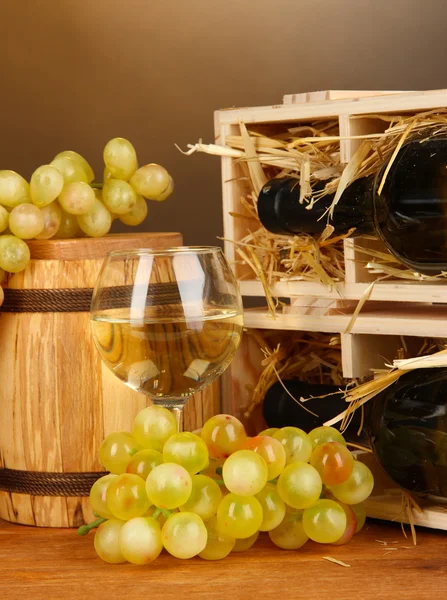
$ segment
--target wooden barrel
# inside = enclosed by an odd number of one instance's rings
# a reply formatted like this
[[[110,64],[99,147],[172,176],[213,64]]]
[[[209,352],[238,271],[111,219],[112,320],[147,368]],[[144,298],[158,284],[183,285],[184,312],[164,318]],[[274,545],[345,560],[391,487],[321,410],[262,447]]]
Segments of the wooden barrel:
[[[9,521],[23,524],[52,527],[76,527],[93,518],[87,496],[89,487],[103,469],[98,458],[98,448],[103,438],[112,431],[129,430],[136,414],[149,403],[147,397],[129,388],[116,378],[102,363],[91,336],[88,307],[90,295],[106,253],[111,250],[142,247],[163,248],[183,244],[179,233],[138,233],[113,235],[98,239],[30,241],[32,259],[25,271],[11,276],[2,284],[5,289],[5,301],[0,310],[0,517]],[[185,417],[185,427],[193,429],[201,426],[203,420],[219,411],[219,388],[216,384],[190,400]]]

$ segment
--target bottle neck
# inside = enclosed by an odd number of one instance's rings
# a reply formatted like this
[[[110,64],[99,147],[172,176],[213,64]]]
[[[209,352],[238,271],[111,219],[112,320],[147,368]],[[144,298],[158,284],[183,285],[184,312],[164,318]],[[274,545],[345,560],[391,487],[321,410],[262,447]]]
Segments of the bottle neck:
[[[334,194],[325,195],[309,209],[307,203],[299,203],[300,187],[296,179],[290,178],[272,179],[264,185],[258,197],[258,215],[264,227],[272,233],[283,234],[308,234],[312,235],[322,233],[328,223],[334,227],[336,235],[342,235],[355,228],[357,235],[374,233],[373,188],[373,178],[361,178],[353,182],[344,192],[334,210],[333,217],[329,219],[328,212],[334,198]]]

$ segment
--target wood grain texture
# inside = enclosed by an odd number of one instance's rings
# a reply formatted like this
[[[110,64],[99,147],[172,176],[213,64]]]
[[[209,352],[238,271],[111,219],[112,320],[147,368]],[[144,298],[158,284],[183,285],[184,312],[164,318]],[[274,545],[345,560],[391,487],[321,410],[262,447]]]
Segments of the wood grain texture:
[[[92,535],[82,538],[67,530],[49,530],[16,526],[2,522],[0,526],[0,593],[8,600],[30,598],[34,600],[73,599],[79,600],[126,599],[177,600],[181,597],[202,600],[264,600],[305,598],[309,600],[388,600],[401,597],[407,600],[433,600],[444,597],[447,580],[447,535],[425,530],[418,530],[418,546],[414,547],[403,536],[399,526],[372,522],[347,545],[338,547],[308,543],[299,551],[285,551],[272,546],[266,534],[262,534],[255,546],[245,553],[232,554],[222,561],[210,562],[198,558],[182,561],[163,553],[152,566],[140,567],[129,565],[107,565],[94,555]],[[349,569],[328,562],[322,556],[330,556],[351,565]],[[374,540],[381,540],[397,550],[386,553],[386,547]]]
[[[101,238],[84,238],[39,240],[32,240],[28,242],[32,259],[59,260],[72,260],[103,259],[107,252],[131,250],[142,248],[160,249],[182,245],[182,237],[180,233],[172,232],[139,232],[141,233],[111,234]]]
[[[350,98],[355,99],[367,97],[388,95],[392,94],[405,93],[401,91],[389,91],[367,90],[323,90],[321,91],[307,92],[295,94],[290,94],[283,96],[283,104],[300,104],[310,102],[318,102],[331,100],[350,99]]]
[[[98,458],[99,445],[105,436],[114,431],[131,430],[134,416],[149,403],[147,397],[127,387],[104,366],[94,345],[91,334],[89,313],[0,313],[0,363],[4,376],[0,390],[0,467],[32,471],[59,472],[93,472],[103,470]],[[182,244],[181,234],[130,234],[96,240],[62,240],[39,242],[29,267],[23,272],[9,277],[7,286],[16,289],[32,289],[89,288],[94,286],[105,253],[111,249],[144,245],[159,248]],[[93,518],[87,499],[31,496],[0,491],[0,517],[15,522],[33,525],[66,527],[77,526]],[[202,425],[202,419],[218,412],[220,405],[219,384],[217,383],[191,400],[186,408],[185,421],[195,429]],[[90,242],[95,247],[91,250],[87,249]]]
[[[299,121],[310,121],[330,116],[335,117],[342,115],[368,115],[380,113],[403,113],[429,110],[446,107],[447,103],[447,89],[433,90],[397,93],[392,95],[370,96],[363,98],[350,98],[309,102],[298,104],[288,104],[269,106],[237,108],[218,111],[220,126],[236,124],[241,120],[247,124],[262,123],[286,123]]]
[[[223,379],[222,394],[222,412],[234,415],[242,421],[250,435],[254,435],[265,428],[265,422],[262,416],[261,406],[247,417],[245,412],[251,401],[252,391],[256,385],[263,368],[261,364],[264,357],[258,343],[253,337],[245,332],[242,337],[241,343],[231,364]]]
[[[421,337],[447,337],[447,308],[442,305],[433,306],[424,304],[410,306],[406,303],[390,305],[383,303],[379,306],[373,304],[366,303],[356,319],[351,331],[358,334],[389,335],[403,335]],[[344,333],[352,317],[353,310],[351,306],[348,310],[335,309],[330,314],[323,316],[306,315],[278,314],[274,320],[266,309],[249,309],[244,312],[244,323],[246,327],[251,328],[299,331],[310,331],[334,333]]]

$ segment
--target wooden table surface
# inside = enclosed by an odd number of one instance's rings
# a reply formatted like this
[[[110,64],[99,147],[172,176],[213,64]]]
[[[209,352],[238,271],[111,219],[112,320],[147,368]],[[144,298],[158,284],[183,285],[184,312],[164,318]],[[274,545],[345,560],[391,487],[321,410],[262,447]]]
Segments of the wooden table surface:
[[[432,600],[445,597],[447,586],[447,534],[421,529],[418,533],[418,546],[413,547],[410,540],[403,537],[400,526],[371,522],[348,545],[339,547],[317,545],[309,542],[301,551],[284,551],[272,546],[265,534],[250,551],[231,555],[223,561],[209,562],[197,558],[186,561],[177,560],[164,553],[152,565],[141,567],[129,565],[107,565],[95,556],[92,535],[80,538],[71,530],[40,529],[14,525],[0,521],[0,596],[1,600],[30,599],[36,600],[81,599],[171,600],[175,599],[196,600],[251,600],[266,599],[289,600],[335,600],[403,599]],[[350,569],[325,561],[322,556],[329,556],[350,564]],[[388,542],[387,546],[376,541]]]

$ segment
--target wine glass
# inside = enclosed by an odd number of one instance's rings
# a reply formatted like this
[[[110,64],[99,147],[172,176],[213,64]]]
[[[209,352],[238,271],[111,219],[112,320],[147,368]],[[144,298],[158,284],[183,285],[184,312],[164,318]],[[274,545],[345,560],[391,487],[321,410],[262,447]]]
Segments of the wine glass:
[[[228,367],[239,345],[243,327],[243,310],[238,284],[219,247],[178,247],[162,250],[141,249],[133,251],[110,251],[102,266],[93,294],[91,309],[91,323],[94,340],[102,359],[109,369],[128,386],[150,397],[154,404],[164,406],[175,414],[179,431],[183,431],[183,407],[190,396],[208,385]]]

